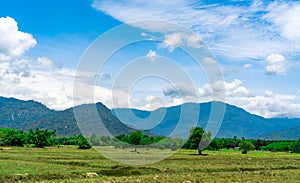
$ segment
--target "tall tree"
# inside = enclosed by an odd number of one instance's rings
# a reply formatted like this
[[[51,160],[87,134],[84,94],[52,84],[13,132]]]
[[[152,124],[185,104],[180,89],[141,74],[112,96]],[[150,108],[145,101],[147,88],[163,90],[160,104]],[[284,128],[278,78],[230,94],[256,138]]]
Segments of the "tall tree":
[[[82,149],[90,149],[92,146],[91,145],[86,139],[83,135],[79,135],[77,139],[77,143],[79,147],[77,148]]]
[[[52,145],[52,138],[56,133],[56,131],[51,131],[47,129],[45,130],[41,130],[37,128],[35,131],[31,129],[29,132],[28,136],[28,140],[30,144],[34,144],[35,146],[36,147],[43,148],[43,147]]]
[[[136,132],[131,132],[129,136],[129,143],[135,145],[135,153],[136,151],[136,146],[139,145],[143,137],[143,135],[141,131],[134,131]]]
[[[208,145],[208,144],[211,140],[211,134],[210,132],[206,133],[203,128],[199,127],[195,127],[190,130],[190,137],[187,143],[186,147],[189,149],[197,149],[199,155],[202,155],[202,150],[203,150],[200,143],[202,138],[202,142],[204,145]]]

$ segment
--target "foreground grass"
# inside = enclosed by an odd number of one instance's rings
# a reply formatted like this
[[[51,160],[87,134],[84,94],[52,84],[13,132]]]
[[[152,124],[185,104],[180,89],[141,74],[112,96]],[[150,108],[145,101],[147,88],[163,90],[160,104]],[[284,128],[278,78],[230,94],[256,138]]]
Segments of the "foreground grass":
[[[192,155],[196,151],[185,150],[181,150],[172,156],[160,162],[149,165],[132,166],[118,163],[105,158],[92,149],[88,150],[79,150],[75,147],[53,148],[40,149],[30,148],[16,148],[6,149],[0,153],[0,182],[14,182],[18,181],[25,182],[300,182],[300,155],[288,153],[276,153],[255,151],[243,156],[239,151],[207,151],[208,156],[196,156]],[[111,149],[123,153],[134,153],[129,149]],[[141,149],[140,157],[143,158],[146,152]],[[150,149],[148,153],[157,153],[158,150]]]

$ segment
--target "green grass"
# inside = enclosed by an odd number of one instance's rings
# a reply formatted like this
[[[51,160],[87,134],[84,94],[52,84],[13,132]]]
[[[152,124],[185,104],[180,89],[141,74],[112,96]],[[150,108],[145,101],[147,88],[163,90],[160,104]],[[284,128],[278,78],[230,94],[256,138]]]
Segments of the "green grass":
[[[75,147],[69,146],[62,148],[46,148],[42,149],[34,148],[13,148],[0,151],[0,182],[14,182],[18,181],[23,182],[190,182],[291,182],[300,182],[300,154],[256,151],[250,152],[246,155],[242,155],[240,151],[227,150],[221,151],[205,151],[209,156],[195,156],[196,151],[186,150],[181,150],[172,156],[160,162],[148,165],[141,165],[137,166],[122,164],[115,162],[105,158],[93,149],[87,150],[80,150]],[[133,149],[110,149],[121,154],[130,154]],[[145,156],[146,150],[141,149],[139,155],[141,159]],[[159,153],[160,150],[150,149],[148,153]]]

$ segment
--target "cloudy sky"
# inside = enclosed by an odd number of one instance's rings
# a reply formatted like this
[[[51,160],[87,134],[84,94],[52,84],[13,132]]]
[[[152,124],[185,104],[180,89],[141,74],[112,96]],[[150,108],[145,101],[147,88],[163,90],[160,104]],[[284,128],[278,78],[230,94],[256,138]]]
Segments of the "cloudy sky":
[[[243,108],[250,112],[267,117],[300,117],[300,86],[299,82],[300,60],[300,3],[295,0],[277,0],[273,1],[265,0],[235,0],[227,1],[203,0],[152,1],[140,0],[77,0],[48,0],[43,1],[35,0],[0,1],[0,96],[22,99],[31,99],[41,102],[50,108],[61,110],[72,106],[76,103],[92,102],[84,97],[84,91],[81,96],[73,97],[74,83],[74,78],[82,57],[94,40],[113,28],[125,24],[146,30],[140,35],[149,41],[127,45],[110,56],[103,68],[95,73],[89,73],[93,83],[81,83],[83,89],[88,86],[93,86],[95,96],[93,101],[100,101],[112,108],[114,101],[118,100],[117,107],[134,107],[144,109],[152,109],[163,106],[176,105],[183,101],[202,102],[212,100],[211,92],[218,89],[221,84],[225,89],[225,101],[229,103]],[[130,90],[126,92],[116,85],[116,81],[121,73],[131,63],[138,63],[131,67],[130,73],[146,72],[151,70],[151,63],[158,64],[155,71],[170,73],[178,66],[190,77],[197,91],[197,98],[192,87],[178,74],[175,82],[162,77],[152,76],[141,78],[132,84]],[[201,49],[203,45],[212,52],[210,56],[206,56],[203,62],[208,63],[218,63],[224,77],[224,81],[208,82],[206,75],[192,60],[188,55],[177,47],[184,46]],[[163,24],[132,24],[132,22],[148,20],[165,21],[178,25],[194,34],[185,34]],[[161,40],[157,42],[153,31],[160,34]],[[120,37],[128,39],[129,35],[121,31]],[[103,44],[109,46],[114,42],[106,40]],[[170,64],[170,60],[177,64],[164,66],[165,61]],[[165,31],[173,29],[172,33]],[[119,100],[123,95],[125,100]],[[95,65],[99,64],[95,58]]]

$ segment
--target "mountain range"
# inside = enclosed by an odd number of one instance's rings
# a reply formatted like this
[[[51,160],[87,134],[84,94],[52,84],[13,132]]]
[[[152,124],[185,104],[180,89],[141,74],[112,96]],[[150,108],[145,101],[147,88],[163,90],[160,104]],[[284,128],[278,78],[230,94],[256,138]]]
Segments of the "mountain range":
[[[43,129],[56,130],[58,135],[66,136],[75,135],[79,135],[83,130],[85,135],[89,135],[93,134],[100,135],[110,135],[108,134],[98,134],[104,130],[93,128],[96,126],[89,127],[89,125],[97,125],[100,123],[94,117],[95,115],[91,109],[97,109],[96,111],[99,115],[103,122],[106,128],[114,135],[127,134],[136,130],[129,127],[121,122],[115,117],[112,115],[110,110],[100,103],[92,104],[87,104],[74,107],[65,110],[59,111],[49,109],[41,103],[32,100],[26,101],[19,100],[12,98],[8,98],[0,97],[0,127],[5,127],[18,129],[28,131],[29,129],[33,129],[38,128]],[[74,114],[74,111],[79,111],[76,117]]]
[[[205,128],[207,126],[211,112],[212,105],[226,105],[225,114],[218,132],[216,136],[223,138],[231,138],[235,136],[240,137],[251,138],[274,139],[296,139],[300,138],[300,119],[295,118],[291,119],[287,118],[266,118],[256,115],[250,113],[241,108],[232,105],[219,102],[209,102],[207,103],[188,103],[177,106],[174,106],[166,108],[160,108],[151,112],[147,111],[126,108],[118,109],[113,109],[111,112],[123,122],[141,128],[147,129],[147,127],[153,128],[150,130],[155,134],[164,135],[168,135],[175,129],[179,119],[186,123],[186,126],[182,125],[180,127],[179,134],[175,134],[173,135],[183,136],[186,134],[180,134],[180,131],[187,131],[192,127],[187,124],[191,123],[190,118],[195,118],[195,114],[198,114],[197,118],[198,118],[196,125]],[[143,122],[151,125],[144,125],[140,123]],[[160,119],[163,112],[164,114],[163,119]],[[185,111],[181,111],[184,107]]]
[[[156,135],[187,137],[187,133],[192,127],[197,126],[206,127],[210,118],[212,105],[226,105],[225,114],[216,137],[228,137],[232,138],[233,136],[250,138],[273,139],[300,139],[300,119],[278,118],[266,118],[252,114],[241,108],[232,105],[219,102],[195,103],[190,103],[164,108],[160,108],[153,111],[148,111],[126,108],[116,109],[110,110],[101,103],[91,104],[85,104],[60,111],[52,110],[40,103],[32,100],[26,101],[10,98],[0,97],[0,127],[6,127],[20,129],[25,131],[36,128],[56,130],[58,135],[68,136],[69,135],[79,135],[83,130],[86,135],[96,134],[99,135],[107,135],[107,131],[103,130],[103,126],[99,126],[99,120],[101,120],[106,128],[114,135],[127,134],[137,129],[143,129],[144,133]]]

